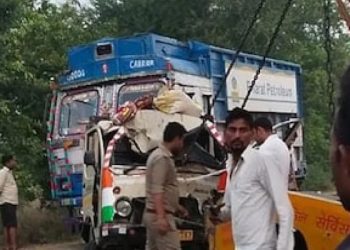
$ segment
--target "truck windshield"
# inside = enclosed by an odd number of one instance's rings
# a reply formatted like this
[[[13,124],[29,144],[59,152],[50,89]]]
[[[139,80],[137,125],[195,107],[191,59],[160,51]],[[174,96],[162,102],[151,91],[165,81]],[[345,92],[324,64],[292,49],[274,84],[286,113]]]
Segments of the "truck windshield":
[[[82,93],[74,95],[70,95],[63,98],[61,106],[60,123],[60,133],[63,135],[75,134],[79,133],[83,133],[84,131],[85,124],[89,122],[89,117],[97,115],[98,94],[97,91],[89,91],[91,92]]]
[[[153,83],[132,84],[126,84],[120,88],[117,101],[118,106],[123,104],[128,101],[135,101],[137,98],[142,97],[148,95],[157,96],[158,92],[163,85],[163,83],[161,82],[151,82]]]

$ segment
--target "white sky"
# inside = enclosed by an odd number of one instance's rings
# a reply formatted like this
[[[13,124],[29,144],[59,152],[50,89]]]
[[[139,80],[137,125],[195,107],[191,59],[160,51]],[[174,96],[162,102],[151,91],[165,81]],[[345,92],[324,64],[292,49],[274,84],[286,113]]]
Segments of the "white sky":
[[[88,5],[90,2],[90,0],[79,0],[79,2],[83,5]],[[64,3],[66,0],[51,0],[51,2],[55,3],[60,4]]]

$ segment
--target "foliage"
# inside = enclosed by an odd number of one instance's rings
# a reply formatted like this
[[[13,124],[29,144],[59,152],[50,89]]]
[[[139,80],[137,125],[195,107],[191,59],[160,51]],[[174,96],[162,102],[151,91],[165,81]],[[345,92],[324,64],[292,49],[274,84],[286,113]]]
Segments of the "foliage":
[[[13,18],[8,23],[7,30],[0,38],[4,45],[1,56],[0,65],[0,116],[1,120],[0,127],[0,155],[6,152],[14,152],[21,163],[18,174],[21,193],[26,199],[33,199],[45,190],[48,194],[48,170],[47,163],[44,158],[44,144],[43,117],[46,95],[49,91],[48,86],[49,77],[65,69],[66,61],[65,53],[68,47],[78,43],[86,42],[91,39],[90,33],[85,31],[87,27],[84,23],[84,16],[78,14],[78,5],[66,4],[60,7],[44,1],[40,3],[24,5],[19,1],[12,0],[5,4],[12,6],[11,14]],[[1,1],[0,10],[3,5]]]
[[[68,47],[107,36],[120,36],[146,32],[154,32],[184,40],[195,39],[229,48],[237,47],[252,15],[257,6],[257,1],[217,0],[92,0],[92,7],[81,6],[78,1],[68,1],[59,7],[46,0],[38,1],[32,0],[9,0],[0,2],[0,86],[0,155],[6,152],[15,152],[22,164],[18,173],[20,184],[23,188],[25,198],[31,199],[42,194],[48,188],[47,177],[47,165],[44,156],[43,112],[45,105],[45,97],[48,92],[48,79],[66,68],[66,52]],[[305,130],[306,155],[309,167],[309,174],[305,188],[326,189],[331,187],[329,165],[327,160],[329,141],[330,122],[328,108],[329,95],[326,84],[325,57],[323,46],[323,10],[321,1],[303,0],[295,1],[285,21],[271,54],[275,58],[294,61],[302,66],[304,82]],[[283,7],[283,2],[276,0],[269,0],[266,5],[244,48],[247,52],[262,54],[270,38]],[[347,38],[343,33],[344,25],[340,22],[334,2],[330,13],[332,22],[333,56],[332,61],[334,66],[333,79],[337,80],[348,61],[349,49]]]
[[[18,243],[21,248],[28,249],[25,246],[32,244],[41,244],[51,242],[58,242],[63,241],[72,240],[73,236],[70,234],[68,220],[67,221],[68,215],[64,209],[60,208],[51,207],[47,208],[39,208],[40,200],[36,200],[32,202],[26,202],[19,206],[18,226],[19,234]],[[1,245],[4,237],[0,237],[0,243]],[[2,236],[2,232],[0,232],[0,236]]]

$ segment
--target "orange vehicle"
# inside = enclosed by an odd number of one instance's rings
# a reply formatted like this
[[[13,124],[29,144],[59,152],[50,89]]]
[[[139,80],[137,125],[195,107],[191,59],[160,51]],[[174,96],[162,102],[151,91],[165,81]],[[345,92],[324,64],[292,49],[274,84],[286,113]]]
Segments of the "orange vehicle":
[[[290,192],[289,195],[294,208],[295,218],[294,226],[295,230],[295,249],[300,250],[326,250],[335,249],[340,243],[350,232],[350,214],[344,210],[340,202],[335,199],[327,198],[320,196],[307,194],[299,192]],[[210,241],[210,250],[230,250],[234,249],[234,245],[232,237],[231,224],[229,223],[224,223],[216,226]]]

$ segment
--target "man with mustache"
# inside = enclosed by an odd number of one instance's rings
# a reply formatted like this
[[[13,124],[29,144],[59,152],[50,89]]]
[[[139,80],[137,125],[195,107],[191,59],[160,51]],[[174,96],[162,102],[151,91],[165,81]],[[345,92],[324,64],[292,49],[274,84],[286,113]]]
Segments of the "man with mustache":
[[[248,111],[238,108],[236,108],[230,111],[226,119],[224,134],[225,144],[230,154],[230,159],[228,162],[228,177],[224,199],[225,205],[221,210],[220,217],[227,220],[231,218],[233,235],[236,250],[286,250],[290,244],[289,233],[293,223],[293,219],[290,215],[292,214],[287,192],[279,192],[284,189],[285,182],[280,178],[279,170],[275,168],[269,168],[260,152],[252,147],[253,133],[253,120],[251,115]],[[279,233],[277,238],[275,219],[276,211],[278,215],[279,229]]]

